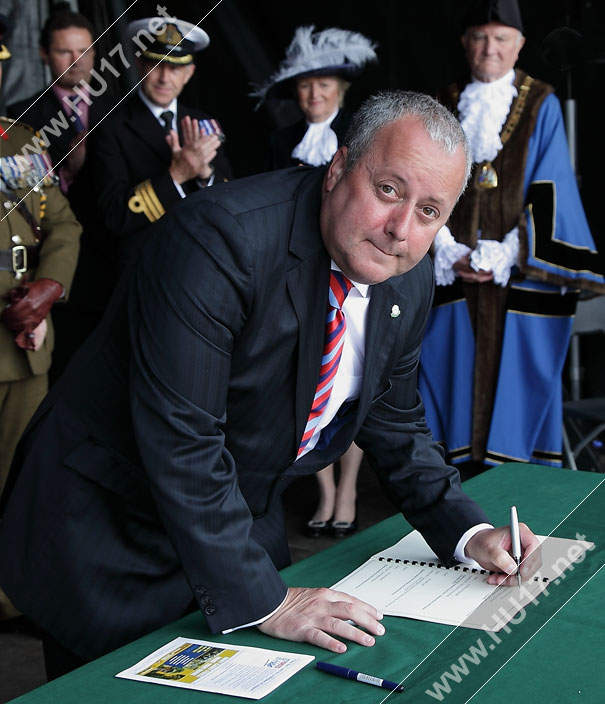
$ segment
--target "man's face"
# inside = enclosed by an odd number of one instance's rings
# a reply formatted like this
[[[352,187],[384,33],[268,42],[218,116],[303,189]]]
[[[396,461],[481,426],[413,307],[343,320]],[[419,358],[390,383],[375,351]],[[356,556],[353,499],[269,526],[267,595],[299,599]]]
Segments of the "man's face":
[[[485,25],[470,27],[461,39],[472,75],[477,79],[484,82],[492,82],[502,77],[515,66],[521,49],[525,41],[524,36],[516,29],[496,22],[492,22]]]
[[[156,62],[146,61],[138,63],[143,79],[142,90],[150,101],[161,107],[168,107],[174,98],[178,97],[196,69],[194,64],[182,65],[173,64],[163,61],[156,65]]]
[[[50,68],[53,80],[57,80],[58,85],[65,88],[71,89],[82,80],[89,81],[91,71],[94,65],[95,54],[94,49],[87,50],[92,44],[92,36],[88,30],[78,27],[71,27],[63,29],[56,30],[51,33],[48,51],[40,47],[40,54],[43,60]]]
[[[420,119],[405,117],[380,129],[369,149],[350,172],[344,172],[347,147],[341,147],[334,157],[325,178],[320,218],[322,237],[329,254],[347,277],[359,283],[374,284],[411,270],[426,254],[439,228],[446,222],[463,186],[466,163],[463,147],[450,156],[441,146],[431,140]]]
[[[297,80],[296,87],[299,105],[306,119],[312,123],[325,121],[334,113],[339,106],[342,94],[341,85],[336,77],[328,76],[305,77]]]

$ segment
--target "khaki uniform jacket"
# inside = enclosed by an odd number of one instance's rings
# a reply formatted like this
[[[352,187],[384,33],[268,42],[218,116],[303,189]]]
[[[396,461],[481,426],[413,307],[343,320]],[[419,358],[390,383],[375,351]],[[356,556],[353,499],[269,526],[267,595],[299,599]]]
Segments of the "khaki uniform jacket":
[[[22,123],[0,117],[0,164],[4,177],[11,175],[14,179],[10,185],[16,196],[13,200],[6,193],[7,185],[3,179],[0,203],[0,250],[10,250],[16,245],[32,246],[41,243],[36,269],[28,269],[27,276],[29,280],[49,278],[59,282],[64,288],[67,297],[77,262],[81,227],[57,185],[48,176],[34,189],[27,180],[34,184],[40,180],[40,170],[45,160],[50,164],[47,155],[36,154],[36,134],[33,129]],[[16,346],[13,333],[0,322],[0,382],[13,381],[48,372],[54,340],[51,316],[47,319],[48,331],[42,347],[37,351],[24,351]],[[8,291],[21,283],[12,271],[0,271],[0,311],[6,306],[5,297]],[[19,209],[14,205],[15,201],[23,203],[40,229],[37,236]],[[28,143],[33,149],[22,151]],[[19,159],[10,159],[17,154]]]

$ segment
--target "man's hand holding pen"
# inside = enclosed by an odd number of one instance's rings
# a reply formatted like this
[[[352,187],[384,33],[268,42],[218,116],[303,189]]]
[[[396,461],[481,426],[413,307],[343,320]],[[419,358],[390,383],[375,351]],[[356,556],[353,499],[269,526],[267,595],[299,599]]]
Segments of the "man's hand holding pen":
[[[512,586],[517,584],[517,564],[513,556],[513,542],[511,532],[511,525],[478,531],[468,542],[465,548],[466,557],[474,559],[484,568],[494,572],[488,579],[489,584]],[[525,523],[518,523],[521,554],[520,576],[523,581],[527,580],[541,567],[541,553],[539,540]]]

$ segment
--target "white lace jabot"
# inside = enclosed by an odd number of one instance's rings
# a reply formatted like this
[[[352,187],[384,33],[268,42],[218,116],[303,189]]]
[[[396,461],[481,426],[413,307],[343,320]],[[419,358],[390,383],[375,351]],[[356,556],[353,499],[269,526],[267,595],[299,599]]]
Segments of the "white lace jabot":
[[[338,113],[337,109],[328,119],[322,122],[314,123],[308,123],[308,128],[302,140],[293,150],[291,156],[296,159],[313,166],[318,166],[328,163],[336,152],[338,148],[338,141],[336,133],[332,130],[330,125]]]
[[[504,77],[492,82],[482,82],[474,79],[465,87],[460,96],[458,107],[460,122],[469,141],[474,163],[494,160],[503,145],[500,138],[500,133],[509,112],[513,99],[519,94],[513,83],[516,73],[511,69]]]

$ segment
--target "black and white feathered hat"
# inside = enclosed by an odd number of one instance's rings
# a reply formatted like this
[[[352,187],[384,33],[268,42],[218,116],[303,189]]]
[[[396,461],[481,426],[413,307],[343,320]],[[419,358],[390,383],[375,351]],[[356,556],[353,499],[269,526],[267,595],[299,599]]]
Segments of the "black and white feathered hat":
[[[282,97],[293,98],[290,88],[292,79],[305,77],[327,75],[341,77],[348,81],[358,76],[366,63],[377,60],[374,43],[360,33],[336,28],[329,28],[314,33],[315,26],[301,26],[296,29],[294,36],[286,51],[286,57],[280,64],[277,70],[265,83],[249,95],[260,99],[257,107],[266,99]]]

